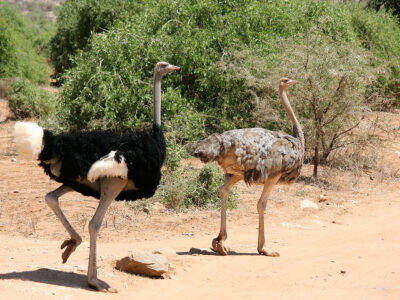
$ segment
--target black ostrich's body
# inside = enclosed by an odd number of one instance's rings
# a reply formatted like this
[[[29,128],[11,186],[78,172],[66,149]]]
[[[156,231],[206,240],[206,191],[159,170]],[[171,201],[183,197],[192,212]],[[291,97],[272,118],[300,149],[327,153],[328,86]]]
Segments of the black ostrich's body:
[[[60,187],[46,194],[45,200],[71,237],[61,244],[63,263],[67,261],[70,256],[81,243],[82,239],[67,219],[60,207],[59,197],[74,190],[84,195],[99,198],[99,204],[93,217],[88,225],[90,238],[90,245],[88,271],[88,286],[96,290],[104,292],[118,292],[105,282],[98,279],[97,274],[97,262],[96,258],[97,236],[108,208],[114,200],[135,200],[153,196],[161,180],[161,168],[166,155],[166,146],[164,137],[161,127],[161,79],[168,72],[181,69],[166,62],[158,62],[154,71],[153,101],[153,131],[152,136],[140,131],[135,131],[121,135],[108,131],[81,132],[56,135],[32,122],[17,122],[14,127],[15,141],[19,153],[39,160],[39,164],[50,178],[62,183]]]
[[[90,186],[82,183],[77,179],[82,178],[86,178],[90,167],[97,161],[108,154],[112,151],[116,151],[115,159],[120,161],[123,156],[128,168],[128,179],[132,179],[137,189],[133,190],[124,190],[117,196],[116,200],[136,200],[142,198],[147,198],[153,196],[161,179],[161,168],[165,158],[166,150],[164,136],[161,128],[153,124],[153,135],[151,136],[146,133],[140,131],[136,131],[122,135],[107,131],[80,132],[68,134],[54,135],[49,131],[44,130],[43,141],[44,146],[39,156],[40,164],[39,164],[50,178],[66,185],[86,196],[100,197],[99,191],[95,190]],[[51,164],[45,163],[56,157],[61,163],[60,176],[56,176],[52,173],[50,168]]]

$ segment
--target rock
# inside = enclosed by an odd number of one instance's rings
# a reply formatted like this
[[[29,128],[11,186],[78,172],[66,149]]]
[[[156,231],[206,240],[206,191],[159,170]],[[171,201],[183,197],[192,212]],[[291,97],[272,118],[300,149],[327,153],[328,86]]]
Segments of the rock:
[[[345,270],[341,270],[340,273],[342,274],[346,274],[346,271]]]
[[[189,236],[194,236],[194,233],[182,233],[182,235]]]
[[[116,269],[129,273],[134,274],[147,276],[152,277],[157,277],[161,276],[169,270],[169,266],[167,258],[160,254],[154,254],[149,252],[141,251],[132,251],[129,256],[125,257],[121,259],[116,262]]]
[[[19,193],[19,189],[18,191],[17,189],[12,192],[14,193]]]
[[[323,225],[323,222],[322,222],[318,220],[314,219],[313,222],[314,223],[318,225]]]
[[[309,200],[303,200],[300,202],[300,206],[302,209],[309,208],[318,209],[318,205],[315,203]]]
[[[78,265],[76,266],[75,266],[77,270],[77,271],[82,272],[87,272],[87,265]]]
[[[16,162],[16,159],[14,157],[10,160],[13,162]]]
[[[328,200],[328,197],[326,195],[320,194],[319,197],[319,202],[324,202]]]
[[[189,251],[189,253],[194,254],[209,255],[213,255],[214,253],[214,252],[207,248],[194,248],[192,247]]]
[[[310,228],[300,224],[295,224],[295,227],[301,229],[312,229]]]
[[[165,208],[165,207],[162,203],[158,202],[156,202],[151,206],[151,210],[155,212],[160,212],[164,210]]]
[[[143,213],[144,212],[148,214],[150,214],[150,209],[148,207],[144,207],[143,209]]]

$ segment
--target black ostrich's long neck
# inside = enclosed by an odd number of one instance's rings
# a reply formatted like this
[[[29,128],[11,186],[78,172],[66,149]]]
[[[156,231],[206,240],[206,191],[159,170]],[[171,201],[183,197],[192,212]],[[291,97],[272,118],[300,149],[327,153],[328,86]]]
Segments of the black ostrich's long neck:
[[[161,82],[162,76],[156,71],[154,75],[153,99],[154,103],[153,112],[154,124],[159,127],[161,128]]]
[[[156,71],[154,75],[153,99],[154,103],[152,104],[154,105],[153,110],[153,117],[154,121],[153,126],[153,136],[154,138],[157,142],[160,147],[160,149],[162,153],[162,161],[164,161],[166,152],[166,145],[164,135],[161,126],[161,83],[162,75],[161,75]]]
[[[286,90],[285,88],[280,87],[279,90],[280,94],[280,98],[283,105],[291,121],[292,125],[292,132],[294,137],[299,138],[303,147],[303,149],[305,144],[304,135],[301,126],[296,117],[293,111],[289,101],[287,97]]]

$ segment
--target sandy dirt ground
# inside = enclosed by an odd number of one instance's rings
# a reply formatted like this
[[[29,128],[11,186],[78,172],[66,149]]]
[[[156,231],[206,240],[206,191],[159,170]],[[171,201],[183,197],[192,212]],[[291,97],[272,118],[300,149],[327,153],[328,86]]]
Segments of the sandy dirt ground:
[[[59,186],[47,178],[34,161],[23,160],[16,154],[12,139],[12,127],[15,121],[9,120],[5,100],[0,102],[0,209],[0,299],[240,299],[400,299],[400,136],[395,134],[400,125],[400,112],[377,114],[389,126],[392,134],[380,131],[385,140],[380,148],[378,166],[369,172],[360,174],[322,169],[321,173],[326,183],[314,184],[301,180],[290,186],[277,186],[273,191],[266,215],[267,247],[280,253],[281,257],[266,257],[258,255],[256,250],[258,223],[256,204],[262,187],[249,187],[239,183],[240,201],[239,209],[228,212],[228,239],[226,243],[231,249],[230,256],[206,255],[190,255],[190,247],[208,248],[219,229],[219,211],[195,210],[176,212],[163,208],[160,204],[148,202],[135,203],[114,202],[108,211],[98,239],[98,277],[117,289],[119,294],[105,294],[92,291],[85,285],[89,250],[87,225],[97,206],[97,200],[72,193],[61,198],[61,206],[72,224],[85,240],[71,256],[66,264],[62,264],[60,245],[68,236],[60,223],[45,203],[43,195]],[[116,260],[129,254],[130,250],[161,250],[168,258],[174,269],[172,279],[154,279],[122,273],[114,268]],[[305,199],[318,203],[318,209],[300,209],[300,202]],[[306,165],[302,174],[306,177],[312,175],[312,166]],[[193,167],[202,167],[199,162],[192,160]],[[328,200],[319,202],[321,194]]]

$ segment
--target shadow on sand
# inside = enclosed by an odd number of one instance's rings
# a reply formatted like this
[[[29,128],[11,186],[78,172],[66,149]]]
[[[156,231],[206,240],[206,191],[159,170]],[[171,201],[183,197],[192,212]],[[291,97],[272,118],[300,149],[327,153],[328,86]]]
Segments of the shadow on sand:
[[[49,284],[67,287],[83,289],[93,291],[92,289],[88,288],[87,283],[87,276],[70,272],[55,270],[45,268],[41,268],[36,270],[31,271],[15,272],[0,274],[0,280],[7,280],[16,279],[26,281],[30,281]]]
[[[189,251],[185,252],[176,252],[177,255],[186,255],[190,256],[203,255],[220,256],[224,257],[218,253],[214,252],[211,250],[204,251],[204,250],[200,253],[193,253]],[[246,252],[241,253],[233,251],[229,250],[231,251],[228,251],[228,256],[260,256],[260,254],[256,253],[244,253]]]

